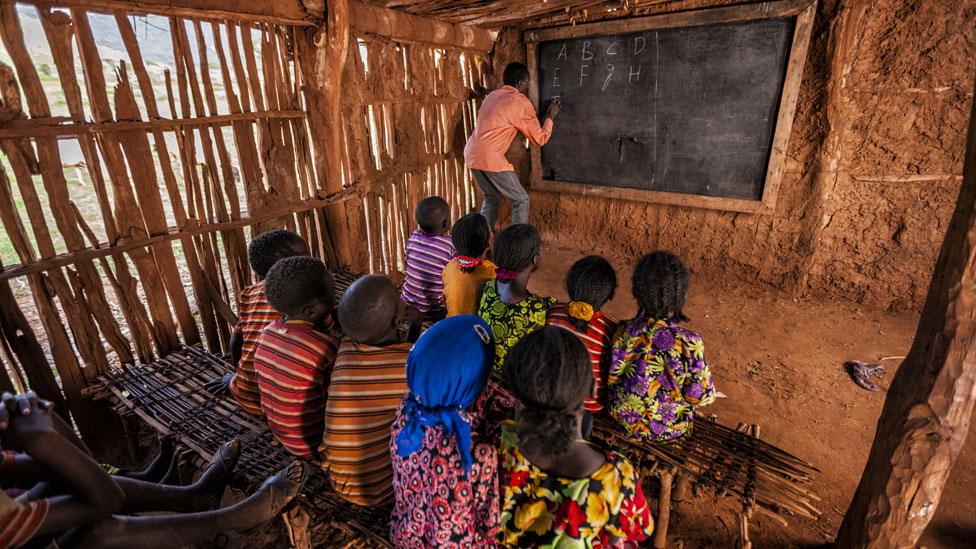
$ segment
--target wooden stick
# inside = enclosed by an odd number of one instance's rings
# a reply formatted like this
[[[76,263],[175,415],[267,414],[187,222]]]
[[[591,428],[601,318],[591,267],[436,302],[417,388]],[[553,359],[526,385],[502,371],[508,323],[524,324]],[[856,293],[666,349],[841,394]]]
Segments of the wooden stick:
[[[224,0],[210,0],[193,2],[185,0],[175,2],[171,0],[23,0],[41,7],[60,6],[82,8],[98,12],[107,12],[124,11],[135,14],[145,13],[166,16],[175,16],[207,20],[222,20],[226,19],[256,21],[282,25],[315,26],[315,19],[306,12],[299,1],[293,0],[258,1]],[[22,0],[1,0],[5,3],[14,3]]]
[[[672,486],[674,478],[674,470],[668,466],[659,470],[659,478],[661,486],[659,501],[659,514],[655,529],[653,544],[655,549],[664,549],[667,545],[667,533],[670,517],[671,495]]]

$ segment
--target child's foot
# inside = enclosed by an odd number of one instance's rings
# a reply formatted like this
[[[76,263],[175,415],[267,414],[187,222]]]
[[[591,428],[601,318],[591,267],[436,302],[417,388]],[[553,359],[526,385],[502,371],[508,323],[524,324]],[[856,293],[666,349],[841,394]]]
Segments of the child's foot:
[[[227,483],[232,476],[240,455],[240,444],[236,438],[224,444],[215,454],[210,464],[204,471],[198,480],[190,487],[197,495],[193,498],[194,510],[201,511],[218,507]]]
[[[244,530],[256,527],[269,521],[282,512],[299,494],[307,479],[308,473],[307,465],[297,461],[267,479],[257,491],[238,505],[241,507],[240,522],[237,530]]]

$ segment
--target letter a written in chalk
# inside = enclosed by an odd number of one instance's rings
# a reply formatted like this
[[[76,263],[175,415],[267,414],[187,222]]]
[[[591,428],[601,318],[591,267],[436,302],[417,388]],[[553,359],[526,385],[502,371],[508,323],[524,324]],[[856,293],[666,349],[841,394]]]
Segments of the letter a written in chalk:
[[[557,61],[561,59],[565,59],[568,60],[567,50],[567,46],[568,45],[564,44],[563,45],[558,56],[557,57]]]

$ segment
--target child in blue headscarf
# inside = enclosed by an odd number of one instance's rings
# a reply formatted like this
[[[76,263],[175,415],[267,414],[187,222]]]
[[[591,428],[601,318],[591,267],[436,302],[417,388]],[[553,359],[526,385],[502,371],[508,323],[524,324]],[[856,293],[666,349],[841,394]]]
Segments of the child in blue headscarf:
[[[407,380],[410,391],[403,400],[392,428],[391,449],[395,503],[391,523],[391,541],[398,548],[419,548],[448,545],[467,547],[494,545],[499,524],[499,504],[497,451],[490,434],[500,422],[510,416],[516,404],[516,399],[488,379],[494,355],[494,344],[489,325],[475,315],[460,315],[440,321],[422,335],[407,358]]]

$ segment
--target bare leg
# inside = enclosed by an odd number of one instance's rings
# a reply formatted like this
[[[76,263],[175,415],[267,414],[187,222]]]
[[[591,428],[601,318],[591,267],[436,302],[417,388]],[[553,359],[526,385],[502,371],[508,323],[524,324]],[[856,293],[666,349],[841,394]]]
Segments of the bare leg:
[[[239,457],[240,447],[238,441],[234,440],[224,445],[215,455],[210,465],[196,482],[187,486],[171,486],[146,482],[124,477],[112,477],[124,491],[125,497],[121,512],[126,514],[148,511],[200,511],[212,508],[219,504],[226,482],[230,479]]]
[[[260,525],[270,520],[280,513],[299,492],[305,479],[306,471],[304,465],[297,462],[267,480],[257,492],[236,505],[214,511],[167,516],[127,517],[114,516],[85,529],[63,544],[67,547],[77,547],[107,549],[137,547],[144,549],[181,547],[210,540],[221,532],[246,530]]]
[[[131,471],[123,473],[123,476],[134,479],[150,482],[159,482],[166,474],[172,462],[176,446],[175,441],[172,436],[165,436],[160,438],[160,451],[148,466],[144,469],[140,471]]]

